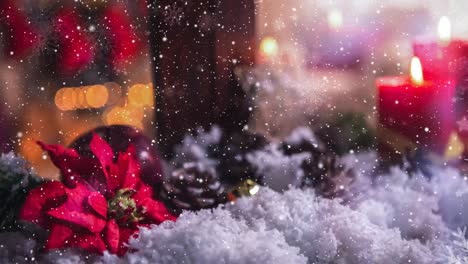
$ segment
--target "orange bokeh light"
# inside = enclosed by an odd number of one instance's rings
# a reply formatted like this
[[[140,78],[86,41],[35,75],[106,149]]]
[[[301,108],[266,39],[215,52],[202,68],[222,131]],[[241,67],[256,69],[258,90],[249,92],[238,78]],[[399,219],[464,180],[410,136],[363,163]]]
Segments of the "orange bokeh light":
[[[86,100],[89,105],[94,108],[100,108],[104,106],[107,102],[109,97],[109,95],[108,91],[106,87],[102,85],[94,85],[86,88]]]
[[[79,109],[94,108],[99,108],[103,107],[108,103],[109,97],[109,92],[108,88],[104,85],[93,85],[89,86],[74,88],[62,88],[57,91],[55,97],[55,103],[58,108],[63,111],[67,111]]]
[[[154,106],[154,96],[152,87],[150,85],[140,84],[136,84],[129,88],[128,95],[128,100],[131,105],[139,106],[143,107],[147,106],[150,107]]]
[[[142,121],[143,115],[143,111],[139,109],[127,106],[122,107],[118,106],[110,110],[105,117],[105,121],[107,125],[118,125],[116,124],[125,125],[129,125],[134,126],[138,128],[143,129],[143,125]]]

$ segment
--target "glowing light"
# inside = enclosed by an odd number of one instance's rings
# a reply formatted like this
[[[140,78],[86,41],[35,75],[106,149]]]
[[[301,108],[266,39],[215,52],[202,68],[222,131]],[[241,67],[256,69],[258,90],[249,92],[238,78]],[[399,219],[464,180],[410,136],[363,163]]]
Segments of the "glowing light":
[[[438,26],[438,33],[439,39],[441,42],[446,43],[450,41],[452,37],[452,34],[451,23],[448,17],[446,16],[442,16],[439,21]]]
[[[79,98],[80,89],[78,88],[70,88],[70,89],[71,103],[72,109],[75,108],[79,108],[79,103],[78,96]]]
[[[338,29],[342,27],[343,23],[343,16],[341,11],[337,9],[333,9],[329,11],[327,19],[328,21],[328,25],[333,29]]]
[[[63,109],[61,109],[65,111],[74,109],[73,98],[73,88],[65,88],[62,95],[62,103]]]
[[[63,111],[67,111],[79,109],[90,108],[100,108],[106,105],[109,99],[109,92],[107,87],[103,85],[92,85],[94,86],[89,86],[74,88],[66,87],[68,88],[62,88],[57,91],[55,95],[55,103],[58,108]]]
[[[98,108],[102,107],[107,103],[109,95],[106,87],[102,85],[93,85],[95,86],[91,86],[86,89],[86,100],[89,105],[94,108]]]
[[[108,125],[128,125],[143,129],[143,125],[142,121],[144,116],[144,111],[140,108],[136,107],[132,107],[129,105],[124,106],[119,106],[115,107],[108,112],[105,116],[105,123]]]
[[[456,132],[452,132],[451,137],[450,135],[449,143],[445,152],[445,156],[447,159],[451,159],[460,157],[460,155],[462,155],[464,151],[464,145],[462,141],[458,136]]]
[[[61,89],[56,92],[54,100],[56,105],[59,109],[63,111],[65,110],[64,107],[65,109],[63,102],[63,95],[64,89]]]
[[[260,189],[261,188],[257,185],[256,185],[249,190],[250,195],[255,195]]]
[[[271,58],[277,56],[279,49],[278,43],[275,38],[269,37],[263,38],[260,44],[260,50],[261,54],[267,58]]]
[[[127,94],[125,101],[114,107],[104,114],[104,122],[108,125],[115,125],[117,124],[134,126],[138,128],[143,129],[143,121],[145,117],[145,108],[154,106],[154,93],[153,88],[151,83],[149,84],[136,84],[130,87]]]
[[[411,60],[411,64],[410,68],[411,74],[411,79],[414,85],[422,85],[424,82],[422,67],[420,60],[418,57],[413,57]]]
[[[28,160],[39,160],[41,157],[43,153],[41,149],[33,138],[39,138],[39,135],[34,135],[28,137],[21,141],[20,146],[20,151],[24,157]]]
[[[129,88],[128,95],[128,99],[129,103],[135,106],[143,107],[147,106],[149,107],[154,106],[154,99],[153,90],[151,86],[150,85],[140,84],[136,84]]]
[[[87,102],[86,98],[86,94],[84,90],[82,89],[76,89],[77,97],[77,108],[85,109],[90,107],[88,103]]]

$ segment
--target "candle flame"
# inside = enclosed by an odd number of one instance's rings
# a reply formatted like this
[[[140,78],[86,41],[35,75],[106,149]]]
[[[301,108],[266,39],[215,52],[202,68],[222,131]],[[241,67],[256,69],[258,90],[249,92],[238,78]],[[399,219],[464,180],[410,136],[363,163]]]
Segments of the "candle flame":
[[[411,78],[412,82],[416,85],[422,85],[424,82],[422,67],[420,59],[417,57],[413,57],[411,60],[410,70]]]
[[[439,21],[438,26],[438,34],[440,41],[446,43],[450,41],[452,37],[452,34],[451,23],[448,17],[446,16],[442,16]]]
[[[263,38],[260,44],[260,50],[261,54],[265,56],[267,58],[275,57],[278,53],[279,50],[278,43],[275,38],[269,37]]]
[[[336,30],[342,27],[343,21],[343,16],[341,11],[337,9],[333,9],[329,11],[327,19],[328,20],[328,24],[332,29],[336,29]]]

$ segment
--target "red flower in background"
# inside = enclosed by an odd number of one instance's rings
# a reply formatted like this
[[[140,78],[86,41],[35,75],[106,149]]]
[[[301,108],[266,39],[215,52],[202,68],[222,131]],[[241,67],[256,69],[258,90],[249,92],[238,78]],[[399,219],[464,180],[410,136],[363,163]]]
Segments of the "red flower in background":
[[[89,146],[97,159],[92,159],[79,156],[74,149],[66,149],[58,145],[48,145],[39,143],[49,154],[53,162],[61,171],[63,175],[63,183],[56,181],[46,183],[31,191],[27,198],[20,215],[21,219],[39,224],[50,232],[45,246],[46,250],[70,247],[79,247],[95,253],[101,253],[108,249],[111,253],[122,255],[127,251],[126,244],[130,237],[138,234],[139,227],[145,227],[168,220],[174,221],[176,217],[169,213],[163,203],[152,198],[153,194],[152,189],[141,181],[139,165],[135,157],[134,149],[131,145],[126,152],[120,154],[115,163],[112,150],[108,144],[95,134]]]
[[[139,50],[140,46],[140,41],[135,31],[132,26],[130,18],[126,12],[124,6],[120,5],[115,5],[107,8],[104,12],[103,17],[104,17],[103,24],[106,29],[108,39],[109,38],[111,47],[112,47],[110,56],[111,58],[111,62],[115,70],[124,70],[129,63],[133,61]]]
[[[89,36],[86,35],[84,26],[76,12],[70,9],[62,9],[57,15],[54,21],[54,25],[60,45],[60,65],[59,69],[63,74],[71,75],[76,73],[83,69],[93,61],[95,56],[95,45]]]
[[[34,48],[39,46],[41,37],[35,28],[31,24],[27,17],[16,5],[14,1],[8,0],[0,0],[0,24],[4,23],[4,28],[5,32],[4,37],[6,41],[5,55],[17,58],[22,58],[28,55],[32,52]]]

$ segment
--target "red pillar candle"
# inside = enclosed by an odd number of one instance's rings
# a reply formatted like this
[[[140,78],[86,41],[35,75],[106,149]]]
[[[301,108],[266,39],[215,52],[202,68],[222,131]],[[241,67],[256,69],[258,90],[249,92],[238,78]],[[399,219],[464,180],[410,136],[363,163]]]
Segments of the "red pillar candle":
[[[413,41],[413,50],[414,56],[420,58],[423,68],[424,75],[427,80],[452,79],[456,81],[460,79],[468,70],[466,66],[468,66],[468,41],[457,39],[452,39],[451,34],[451,27],[450,22],[447,17],[442,17],[439,22],[438,31],[439,39],[421,39]]]
[[[413,51],[415,56],[420,57],[421,61],[424,66],[424,74],[428,80],[446,79],[451,78],[457,81],[467,70],[466,68],[468,60],[468,42],[461,40],[453,40],[446,44],[440,44],[439,42],[418,40],[413,42]]]
[[[417,58],[413,58],[411,67],[412,69],[412,77],[406,76],[387,77],[379,78],[376,82],[378,90],[379,136],[379,150],[381,154],[391,159],[399,155],[405,151],[417,149],[425,149],[440,154],[445,152],[453,126],[453,113],[452,100],[454,92],[454,84],[451,80],[429,81],[424,81],[420,62]]]
[[[424,73],[428,80],[447,79],[451,79],[455,81],[456,89],[454,110],[455,108],[455,120],[460,120],[468,117],[468,83],[467,79],[468,73],[468,40],[452,39],[451,32],[451,25],[448,17],[442,17],[439,22],[438,29],[439,40],[419,40],[413,42],[413,49],[415,56],[420,57],[425,70]],[[459,129],[458,134],[464,145],[465,152],[463,156],[468,158],[468,132]]]

